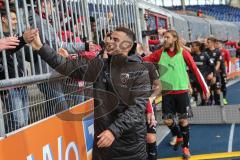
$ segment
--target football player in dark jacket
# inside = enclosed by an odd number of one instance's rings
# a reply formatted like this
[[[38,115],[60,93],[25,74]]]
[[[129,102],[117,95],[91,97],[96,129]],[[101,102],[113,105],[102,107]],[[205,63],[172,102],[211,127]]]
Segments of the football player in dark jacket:
[[[195,62],[198,68],[202,74],[206,82],[210,89],[210,84],[212,79],[215,72],[214,63],[210,58],[210,56],[205,52],[201,50],[201,48],[202,44],[198,41],[195,41],[191,43],[191,51],[193,59]],[[189,76],[191,83],[193,91],[193,95],[196,101],[197,101],[198,97],[198,93],[201,93],[201,105],[207,105],[207,101],[202,97],[202,92],[201,88],[194,75],[190,70]]]
[[[55,51],[45,44],[43,46],[38,36],[31,45],[37,52],[51,67],[56,69],[59,72],[70,77],[90,82],[94,82],[93,87],[94,87],[93,96],[95,101],[94,116],[94,133],[93,160],[146,160],[147,156],[146,149],[146,119],[145,114],[146,106],[150,92],[150,82],[147,69],[144,65],[128,58],[128,54],[132,47],[135,40],[135,34],[130,30],[123,27],[118,27],[111,35],[111,42],[106,48],[108,52],[108,58],[106,59],[95,58],[90,60],[83,57],[75,60],[76,61],[69,60],[56,54]],[[90,44],[89,49],[93,48]]]

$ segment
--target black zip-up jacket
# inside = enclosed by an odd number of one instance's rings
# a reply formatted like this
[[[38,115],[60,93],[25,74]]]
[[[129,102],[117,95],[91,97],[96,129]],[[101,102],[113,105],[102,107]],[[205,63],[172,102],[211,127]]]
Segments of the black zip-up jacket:
[[[203,76],[205,80],[207,80],[207,76],[211,73],[215,73],[215,70],[214,61],[210,59],[210,56],[206,53],[208,52],[201,52],[200,54],[194,53],[192,53],[192,56],[199,70]],[[189,69],[189,77],[191,81],[197,82],[196,78],[193,73]]]
[[[108,59],[102,59],[96,58],[91,60],[80,58],[75,61],[68,60],[56,54],[46,43],[37,53],[53,68],[62,74],[76,79],[90,82],[94,82],[94,87],[93,94],[95,106],[94,111],[94,133],[93,160],[146,160],[147,157],[146,152],[146,144],[145,140],[146,132],[146,127],[145,114],[147,99],[150,95],[150,83],[147,68],[142,64],[130,59],[127,57],[119,55],[115,55]],[[107,148],[97,148],[97,136],[107,129],[111,131],[115,137],[115,140],[111,146]]]
[[[20,41],[19,45],[14,49],[8,50],[6,50],[7,67],[8,67],[9,78],[15,78],[16,76],[14,69],[14,53],[18,52],[22,47],[26,44],[23,38],[24,37],[18,37],[18,38]],[[17,67],[18,65],[18,71],[19,77],[22,77],[24,72],[23,68],[23,64],[21,54],[16,54],[17,62],[18,62]],[[1,51],[0,56],[0,80],[2,80],[6,78],[5,75],[3,61],[3,55]],[[3,35],[7,36],[8,34],[6,33]]]
[[[20,49],[24,47],[26,43],[22,35],[21,37],[20,37],[18,37],[19,42],[20,40],[18,47],[17,45],[15,49],[12,49],[6,50],[6,54],[7,66],[8,70],[9,78],[16,78],[16,74],[14,68],[14,53],[16,53],[17,65],[18,70],[18,75],[19,77],[23,77],[24,75],[24,71],[22,53],[21,55]],[[0,81],[6,79],[5,74],[3,60],[3,52],[0,52]],[[25,57],[27,61],[30,61],[30,57],[29,52],[25,52]],[[4,95],[8,93],[7,90],[2,90],[4,91],[0,91],[0,95]],[[10,33],[4,33],[5,38],[6,37],[10,36]]]

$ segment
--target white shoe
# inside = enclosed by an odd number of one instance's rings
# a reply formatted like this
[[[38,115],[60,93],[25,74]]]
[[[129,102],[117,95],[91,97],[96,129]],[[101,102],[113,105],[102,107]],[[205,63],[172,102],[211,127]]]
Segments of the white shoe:
[[[173,146],[176,144],[177,136],[175,136],[173,137],[172,138],[170,142],[170,145]]]

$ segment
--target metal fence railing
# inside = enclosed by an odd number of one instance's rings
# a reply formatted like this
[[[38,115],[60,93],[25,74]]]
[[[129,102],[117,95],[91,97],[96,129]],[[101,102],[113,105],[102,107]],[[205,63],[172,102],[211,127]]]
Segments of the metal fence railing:
[[[40,81],[36,83],[31,83],[22,85],[17,87],[7,88],[0,88],[2,104],[0,102],[0,136],[4,136],[5,134],[9,133],[43,119],[60,112],[66,110],[91,98],[91,95],[86,95],[86,89],[92,88],[90,87],[92,86],[81,81],[77,81],[64,77],[57,78],[52,78],[48,80]],[[61,87],[58,86],[61,85]],[[61,90],[58,89],[61,88]]]
[[[12,36],[17,36],[21,41],[17,50],[3,50],[0,54],[0,137],[19,129],[77,104],[86,99],[82,94],[78,82],[65,78],[58,74],[43,61],[32,49],[30,45],[25,44],[25,35],[28,28],[38,28],[40,37],[43,43],[47,43],[53,48],[58,51],[59,48],[64,48],[71,54],[80,54],[84,47],[85,41],[92,41],[97,44],[100,44],[107,32],[112,31],[119,26],[124,26],[128,27],[137,33],[138,28],[136,22],[137,18],[136,0],[41,0],[19,0],[17,1],[5,0],[0,2],[0,38]],[[85,88],[91,86],[84,85]]]
[[[135,0],[77,0],[73,1],[67,0],[33,0],[13,1],[5,0],[0,7],[0,14],[1,18],[0,25],[0,38],[11,36],[25,37],[25,33],[28,27],[34,28],[38,28],[41,40],[57,50],[60,48],[64,48],[71,54],[80,54],[83,49],[84,51],[84,43],[88,40],[92,41],[98,44],[102,41],[107,32],[114,30],[118,26],[124,26],[128,27],[137,33],[136,12],[136,4]],[[39,56],[35,54],[30,45],[21,45],[19,50],[14,53],[9,53],[9,51],[3,51],[0,55],[0,68],[1,80],[8,79],[14,79],[50,73],[52,70]],[[39,76],[34,77],[39,79]]]

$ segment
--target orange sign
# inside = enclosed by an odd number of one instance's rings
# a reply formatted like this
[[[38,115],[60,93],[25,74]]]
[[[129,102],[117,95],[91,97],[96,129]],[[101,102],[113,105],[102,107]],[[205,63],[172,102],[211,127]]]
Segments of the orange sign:
[[[92,99],[85,102],[74,107],[68,111],[65,111],[49,118],[36,123],[19,132],[1,140],[0,143],[0,160],[84,160],[91,159],[91,155],[93,139],[93,107],[94,103]]]

